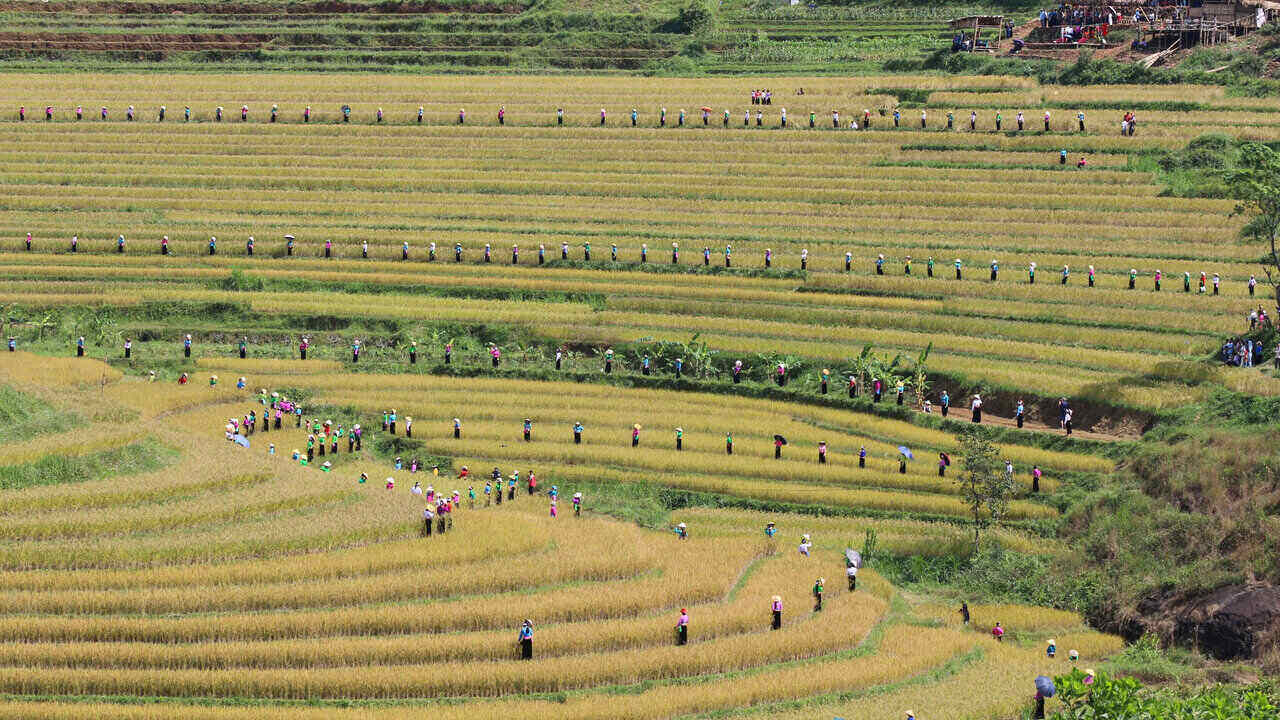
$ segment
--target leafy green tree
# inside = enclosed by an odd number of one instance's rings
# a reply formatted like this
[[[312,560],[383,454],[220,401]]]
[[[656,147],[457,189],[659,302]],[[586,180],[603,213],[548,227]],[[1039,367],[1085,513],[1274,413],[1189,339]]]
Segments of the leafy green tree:
[[[956,478],[964,502],[969,508],[973,518],[975,548],[979,547],[981,530],[999,521],[1006,511],[1015,489],[1014,480],[1004,472],[999,457],[999,451],[988,439],[972,427],[958,434],[959,448],[962,455],[962,469]]]
[[[1248,143],[1241,146],[1237,169],[1228,174],[1228,186],[1237,203],[1232,215],[1244,215],[1250,218],[1240,232],[1243,237],[1263,244],[1265,248],[1263,270],[1275,296],[1277,316],[1280,317],[1280,253],[1277,248],[1277,239],[1280,234],[1280,154],[1263,144]]]
[[[692,34],[706,34],[712,32],[715,28],[717,14],[708,0],[691,0],[685,6],[680,9],[676,19],[676,23],[681,32]]]

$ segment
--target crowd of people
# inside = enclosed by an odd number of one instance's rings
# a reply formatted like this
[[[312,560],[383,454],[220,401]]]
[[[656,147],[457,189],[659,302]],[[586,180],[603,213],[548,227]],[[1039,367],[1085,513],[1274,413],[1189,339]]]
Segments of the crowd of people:
[[[754,116],[751,108],[744,109],[741,116],[743,127],[775,127],[782,128],[807,126],[814,129],[827,126],[817,118],[825,111],[811,108],[805,109],[799,122],[790,121],[785,107],[775,116],[767,118],[760,106],[772,106],[772,90],[750,91],[750,104],[756,106]],[[855,111],[848,112],[849,124],[841,125],[839,108],[832,108],[832,129],[869,130],[873,125],[873,112],[864,108],[860,123]],[[726,107],[718,115],[722,126],[726,128],[736,124],[737,111]],[[654,108],[654,126],[662,128],[669,126],[667,107]],[[649,124],[641,117],[645,114],[637,107],[632,107],[628,114],[631,128]],[[703,126],[711,126],[715,110],[708,105],[696,109]],[[499,105],[493,117],[495,126],[509,125],[509,115],[505,105]],[[690,114],[685,108],[678,108],[670,125],[679,128],[685,127]],[[409,121],[416,124],[427,124],[424,106],[420,106]],[[388,115],[378,106],[370,116],[374,124],[383,124]],[[992,114],[994,132],[1003,132],[1002,112],[998,110]],[[351,123],[352,107],[343,104],[339,116],[342,123]],[[276,123],[281,116],[278,105],[272,105],[267,117],[267,123]],[[558,106],[553,117],[556,127],[565,125],[565,110]],[[893,128],[903,128],[900,107],[892,108]],[[469,122],[466,108],[459,108],[454,125],[465,125]],[[55,107],[50,105],[44,107],[44,122],[55,122]],[[226,115],[222,106],[214,108],[212,118],[215,123],[221,123]],[[608,108],[600,108],[598,118],[598,126],[608,126]],[[239,122],[250,122],[249,105],[242,105],[239,112]],[[976,110],[970,112],[969,131],[977,131],[979,124]],[[309,105],[301,111],[302,123],[310,123],[314,116]],[[946,130],[956,130],[954,111],[947,111]],[[125,110],[125,122],[132,122],[139,118],[132,105]],[[19,106],[17,114],[18,122],[27,122],[27,106]],[[166,108],[160,105],[156,113],[156,122],[166,122]],[[922,109],[920,129],[928,129],[928,109]],[[1084,126],[1068,123],[1060,130],[1084,132]],[[104,105],[99,112],[99,121],[108,121],[112,115]],[[183,122],[191,122],[193,118],[191,107],[183,108]],[[880,117],[889,117],[890,109],[881,105],[875,112]],[[83,106],[76,106],[75,121],[84,119]],[[1023,131],[1023,111],[1017,111],[1019,133]],[[1052,132],[1050,124],[1046,122],[1043,131]],[[797,96],[805,95],[802,89],[797,91]],[[965,41],[956,40],[962,48]],[[1050,118],[1047,110],[1044,118]]]
[[[704,246],[699,254],[702,266],[710,267],[713,255],[727,268],[734,268],[735,257],[732,243],[727,243],[722,250]],[[1195,293],[1220,295],[1222,280],[1218,273],[1208,274],[1202,270],[1198,275]],[[585,241],[576,248],[581,254],[573,258],[568,242],[561,242],[558,251],[559,260],[592,262],[592,249],[590,241]],[[810,269],[811,254],[807,248],[802,248],[796,255],[794,268],[806,271]],[[889,274],[888,261],[883,253],[870,262],[874,274],[880,276]],[[902,276],[914,276],[912,267],[919,267],[918,260],[907,254],[900,259]],[[937,262],[932,255],[923,259],[924,277],[933,279],[938,272]],[[282,246],[285,256],[292,257],[299,248],[294,235],[286,235]],[[1139,279],[1144,273],[1136,268],[1130,268],[1126,273],[1128,290],[1137,289]],[[1153,292],[1162,291],[1165,276],[1161,269],[1156,269],[1150,274]],[[455,242],[452,248],[453,263],[463,263],[468,249],[460,242]],[[761,267],[772,270],[775,266],[775,252],[767,247],[761,255]],[[480,262],[493,264],[495,255],[491,242],[480,247]],[[1094,265],[1087,265],[1084,273],[1086,287],[1096,287],[1098,272]],[[999,259],[992,259],[989,264],[989,282],[998,282],[1002,267]],[[539,244],[535,251],[535,265],[546,265],[549,259],[546,244]],[[437,243],[428,242],[424,261],[430,263],[440,261]],[[331,260],[336,256],[332,239],[322,242],[318,254]],[[965,261],[960,257],[950,262],[956,280],[964,279]],[[1031,261],[1026,268],[1026,284],[1037,284],[1038,263]],[[1058,274],[1060,286],[1069,286],[1072,272],[1069,264],[1063,264]],[[402,241],[400,251],[400,261],[417,260],[408,241]],[[847,250],[842,258],[844,273],[854,273],[854,254]],[[670,248],[670,265],[681,265],[679,242],[672,242]],[[648,243],[642,243],[635,262],[648,265],[650,258]],[[1191,271],[1183,271],[1182,292],[1193,293],[1193,277]],[[1255,297],[1258,284],[1257,275],[1251,275],[1244,285],[1250,297]],[[163,236],[157,248],[158,255],[172,255],[168,236]],[[253,256],[257,241],[250,235],[245,242],[244,256]],[[519,244],[512,244],[510,262],[514,265],[520,264],[521,253]],[[609,263],[622,262],[617,243],[610,245]],[[211,236],[207,245],[208,255],[217,255],[218,247],[216,236]],[[125,254],[126,243],[124,235],[118,235],[115,244],[117,253]],[[33,251],[38,244],[28,232],[24,242],[25,251]],[[361,259],[370,259],[369,243],[363,240],[359,247]],[[78,236],[72,236],[67,251],[77,254],[79,247]],[[1066,162],[1066,150],[1061,152],[1061,162]]]

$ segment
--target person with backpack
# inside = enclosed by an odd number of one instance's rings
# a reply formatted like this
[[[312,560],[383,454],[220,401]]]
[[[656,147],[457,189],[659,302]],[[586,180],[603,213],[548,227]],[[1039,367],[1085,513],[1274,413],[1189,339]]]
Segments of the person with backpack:
[[[518,640],[521,650],[521,659],[530,661],[533,657],[533,627],[531,619],[525,619],[522,624],[518,636]]]

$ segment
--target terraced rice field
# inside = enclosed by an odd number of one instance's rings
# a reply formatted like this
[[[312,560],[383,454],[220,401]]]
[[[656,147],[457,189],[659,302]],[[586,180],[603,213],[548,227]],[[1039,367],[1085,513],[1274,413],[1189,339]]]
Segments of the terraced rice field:
[[[494,381],[325,374],[256,374],[267,387],[307,386],[315,408],[341,402],[358,419],[380,403],[394,403],[417,413],[413,439],[424,453],[449,454],[453,464],[438,476],[393,471],[377,453],[339,451],[330,473],[289,460],[286,448],[305,439],[293,425],[252,435],[248,450],[224,441],[217,430],[227,415],[263,410],[254,394],[223,386],[146,382],[91,359],[41,359],[20,352],[0,354],[0,381],[76,426],[76,432],[38,432],[29,439],[46,453],[73,454],[76,437],[117,434],[121,422],[173,453],[164,468],[6,491],[0,509],[9,519],[0,542],[0,686],[5,717],[417,717],[661,718],[723,713],[799,716],[851,712],[873,694],[910,692],[910,706],[947,718],[961,698],[967,713],[1001,714],[1020,706],[1028,674],[1063,672],[1066,660],[1043,660],[1038,647],[1051,632],[1091,663],[1118,649],[1120,640],[1090,631],[1071,613],[1018,607],[973,607],[983,624],[1000,617],[1011,632],[1003,647],[952,620],[952,608],[909,604],[871,569],[862,571],[856,593],[844,588],[842,550],[854,534],[874,529],[890,551],[933,553],[964,541],[965,528],[949,523],[688,508],[671,516],[691,529],[690,539],[621,523],[595,511],[591,488],[634,471],[676,487],[737,482],[774,493],[822,491],[833,504],[875,494],[945,507],[948,490],[923,475],[894,476],[871,467],[859,481],[844,461],[828,475],[808,478],[813,463],[763,461],[761,440],[748,431],[737,438],[741,469],[712,462],[712,449],[688,447],[679,462],[670,451],[596,435],[610,421],[690,411],[689,443],[701,442],[699,421],[768,422],[749,413],[778,413],[763,402],[726,406],[693,396],[642,401],[584,386],[514,383],[500,391]],[[491,462],[537,469],[544,477],[537,495],[519,492],[503,504],[467,500],[467,479],[451,478],[463,463],[485,468]],[[413,479],[464,495],[449,532],[422,537],[418,520],[425,500],[408,491]],[[524,403],[541,408],[533,443],[500,442]],[[473,409],[460,440],[422,418],[453,412],[460,402]],[[577,409],[590,428],[581,447],[548,426]],[[1017,458],[1096,468],[1091,457],[1016,448]],[[514,631],[525,617],[536,620],[534,661],[519,661]],[[1053,553],[1053,544],[1011,530],[996,531],[1011,547]],[[988,675],[981,698],[954,688],[950,680],[975,670]],[[691,616],[690,645],[674,648],[672,626],[681,607]],[[784,598],[783,628],[768,629],[773,595]],[[562,499],[559,517],[549,516],[546,493],[554,482]],[[588,487],[582,517],[570,513],[568,497]],[[827,577],[821,612],[814,611],[812,584]],[[816,540],[808,557],[792,549],[802,532]],[[146,705],[110,701],[121,694],[150,696]],[[768,540],[760,530],[767,520],[779,522],[780,536]],[[872,424],[864,432],[877,451],[873,433],[904,429]],[[372,426],[365,442],[391,437]],[[27,458],[4,458],[6,474]],[[794,418],[796,438],[804,437],[803,418]]]
[[[196,70],[210,63],[242,67],[347,70],[437,67],[448,68],[637,69],[650,61],[674,55],[689,36],[662,30],[663,19],[638,11],[596,15],[586,12],[533,12],[528,2],[242,2],[170,2],[166,0],[123,3],[89,2],[1,3],[0,58],[12,66],[36,66],[52,62],[97,67],[180,66]]]
[[[779,92],[802,81],[276,76],[12,75],[0,95],[0,304],[17,352],[0,352],[1,401],[32,408],[39,422],[14,425],[0,454],[0,708],[3,717],[464,717],[643,718],[690,717],[994,717],[1018,714],[1034,676],[1067,669],[1041,652],[1046,637],[1094,662],[1121,647],[1068,612],[975,604],[973,625],[961,627],[950,603],[903,594],[869,568],[845,591],[841,553],[874,532],[884,553],[951,554],[972,540],[954,473],[938,476],[937,453],[957,453],[970,391],[988,399],[987,432],[1013,467],[1017,494],[993,536],[1021,552],[1063,553],[1050,534],[1058,489],[1109,472],[1146,415],[1197,398],[1198,388],[1161,381],[1162,366],[1205,357],[1261,301],[1245,291],[1256,253],[1229,240],[1239,226],[1228,201],[1171,199],[1131,154],[1180,146],[1209,129],[1273,140],[1280,105],[1203,93],[1204,114],[1140,113],[1140,134],[1122,139],[1097,103],[1159,102],[1168,89],[1056,90],[1004,78],[803,79],[804,97]],[[258,389],[300,400],[305,418],[365,428],[364,448],[295,462],[308,437],[292,418],[241,448],[224,439],[226,418],[262,412]],[[872,403],[867,387],[896,353],[911,372],[925,349],[923,395],[935,409],[946,389],[957,408],[947,419],[918,411],[915,387]],[[896,101],[886,87],[928,92],[929,127],[910,109],[899,129],[876,112],[870,131],[831,128],[832,107],[845,119]],[[415,482],[463,494],[452,531],[423,538]],[[632,493],[657,493],[676,509],[641,526],[611,518]],[[487,504],[482,487],[491,467],[522,478],[516,500]],[[1053,107],[1052,132],[993,132],[995,108],[1010,124],[1021,100],[1032,128]],[[1084,433],[1060,438],[1052,407],[1069,395]],[[1182,272],[1221,276],[1221,294],[1182,292]],[[536,659],[520,662],[514,635],[522,619],[534,619]],[[776,89],[759,128],[744,98],[752,87]],[[692,613],[691,645],[673,648],[672,626],[681,607]],[[381,429],[380,416],[413,417],[413,438]],[[782,630],[768,630],[773,594],[787,605]],[[1054,102],[1088,107],[1088,133]],[[1059,149],[1090,158],[1087,169],[1057,166]],[[1008,426],[1017,399],[1029,407],[1027,428]],[[824,608],[815,613],[810,588],[826,577]],[[1000,646],[985,635],[997,619],[1010,630]],[[785,387],[770,382],[778,361],[792,368]],[[1246,381],[1265,392],[1276,380],[1255,371]],[[530,470],[540,478],[537,495],[522,491]],[[795,551],[803,533],[815,541],[809,557]],[[546,493],[554,484],[561,499],[553,519]],[[585,493],[582,518],[570,510],[574,492]],[[679,541],[668,525],[684,522],[692,538]],[[789,440],[775,460],[773,435]]]
[[[1113,403],[1157,409],[1186,400],[1186,391],[1123,382],[1171,360],[1203,356],[1258,303],[1245,292],[1256,252],[1229,239],[1238,226],[1230,201],[1163,197],[1151,174],[1130,170],[1129,153],[1176,146],[1209,129],[1213,113],[1178,119],[1141,115],[1141,134],[1123,139],[1092,109],[1089,133],[1074,132],[1074,112],[1056,111],[1053,132],[994,133],[990,98],[1056,92],[1015,79],[894,79],[951,99],[955,88],[982,88],[978,132],[967,131],[968,106],[954,106],[959,130],[946,132],[937,103],[927,130],[909,113],[898,130],[875,112],[870,132],[832,131],[826,114],[835,106],[846,118],[877,102],[877,80],[806,82],[806,96],[779,98],[763,128],[740,126],[747,88],[728,81],[644,80],[436,79],[427,87],[417,80],[324,77],[301,84],[293,77],[191,79],[157,84],[150,78],[105,75],[82,89],[60,76],[25,76],[12,83],[0,104],[29,107],[27,123],[10,122],[0,153],[0,179],[8,193],[0,209],[0,259],[9,278],[0,299],[27,306],[100,305],[116,308],[232,302],[252,315],[348,314],[404,320],[422,316],[407,296],[448,291],[458,297],[431,302],[434,322],[518,324],[540,339],[591,347],[647,341],[682,342],[696,332],[729,363],[735,353],[787,355],[841,373],[861,345],[914,355],[932,344],[931,368],[971,387],[982,385],[1049,397],[1101,388]],[[231,268],[300,288],[291,294],[226,291],[220,286]],[[1250,137],[1273,138],[1274,105],[1228,113]],[[547,306],[504,302],[494,289],[572,300]],[[108,121],[68,119],[74,106],[110,108]],[[1221,276],[1221,295],[1198,294],[1199,273]],[[150,316],[145,328],[161,334],[183,330]],[[724,266],[728,249],[734,272],[707,278],[699,273]],[[336,295],[321,291],[328,282],[361,285]],[[53,104],[54,122],[31,121],[44,104]],[[297,236],[295,255],[283,263],[286,233]],[[351,103],[353,122],[339,123],[336,108]],[[786,103],[797,127],[777,128]],[[696,109],[706,104],[714,119],[704,129]],[[25,233],[32,232],[35,264],[24,254]],[[692,110],[684,128],[673,127],[681,107]],[[125,104],[134,105],[139,121],[122,121]],[[1058,166],[1058,149],[1069,150],[1073,164]],[[163,234],[174,256],[157,258]],[[216,106],[226,106],[226,122],[211,121]],[[1193,276],[1193,292],[1182,293],[1183,272]],[[456,124],[458,108],[470,108],[466,125]],[[998,282],[988,280],[993,259],[1001,267]],[[266,122],[272,104],[280,106],[278,123]],[[1088,267],[1096,268],[1095,288],[1085,286]],[[247,237],[256,237],[256,255],[246,256]],[[495,123],[498,105],[506,106],[505,126]],[[719,122],[720,108],[731,110],[728,129]],[[807,110],[817,113],[816,130],[807,129]],[[567,126],[555,126],[556,108],[563,108]],[[167,106],[168,120],[155,123],[158,106]],[[292,340],[268,352],[291,354]],[[381,297],[388,283],[403,297]],[[1018,105],[1004,109],[1007,128]]]

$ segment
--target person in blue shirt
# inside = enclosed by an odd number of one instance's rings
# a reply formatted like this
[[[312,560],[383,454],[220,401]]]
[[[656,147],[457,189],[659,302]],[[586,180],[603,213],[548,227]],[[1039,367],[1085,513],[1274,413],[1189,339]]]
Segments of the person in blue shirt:
[[[522,430],[523,432],[523,438],[525,442],[531,442],[531,429],[532,423],[530,418],[524,418]]]
[[[575,422],[573,426],[574,444],[581,444],[581,438],[584,428],[584,426],[579,422]]]
[[[533,635],[532,620],[526,619],[522,624],[518,637],[521,648],[521,659],[530,661],[533,657]]]
[[[678,380],[682,375],[683,360],[681,358],[677,358],[674,364],[675,376]]]
[[[884,254],[880,254],[875,262],[876,272],[877,275],[884,275],[883,267],[885,260]]]
[[[769,522],[766,526],[764,531],[766,535],[771,540],[775,535],[777,531],[776,526],[774,522]]]
[[[216,254],[216,237],[211,236],[211,237],[208,243],[208,254],[211,256]]]
[[[962,279],[962,263],[961,259],[957,258],[954,262],[955,272],[957,281]]]
[[[997,260],[993,259],[991,262],[990,280],[993,282],[997,281],[998,277],[999,267]]]
[[[704,247],[703,254],[704,262],[704,266],[709,266],[710,260],[710,252],[709,247]]]
[[[941,414],[943,417],[947,417],[949,411],[950,399],[948,392],[943,390],[941,394],[940,400]]]

